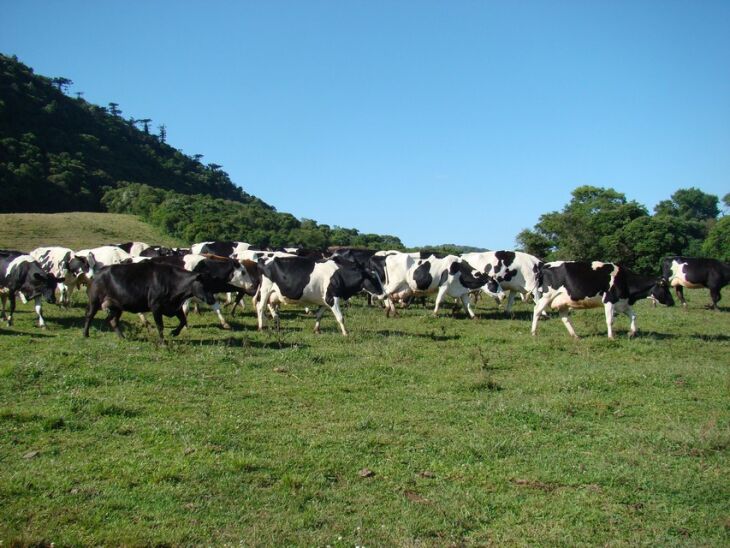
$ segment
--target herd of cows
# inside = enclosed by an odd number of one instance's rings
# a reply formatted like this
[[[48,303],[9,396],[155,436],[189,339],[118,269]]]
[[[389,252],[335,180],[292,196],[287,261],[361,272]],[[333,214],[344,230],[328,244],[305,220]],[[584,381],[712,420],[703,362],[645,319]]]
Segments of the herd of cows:
[[[442,256],[426,252],[378,251],[345,247],[331,248],[325,252],[295,249],[259,250],[243,242],[201,242],[188,249],[151,246],[140,241],[76,251],[62,247],[42,247],[27,253],[0,249],[0,296],[3,318],[12,326],[17,296],[26,301],[34,301],[39,326],[45,326],[41,301],[69,305],[74,289],[88,285],[88,299],[83,334],[88,337],[91,323],[99,310],[105,310],[110,327],[121,337],[120,317],[124,311],[137,313],[146,325],[145,312],[151,312],[161,341],[163,337],[163,316],[176,316],[180,323],[171,333],[176,336],[186,326],[188,306],[193,299],[212,305],[223,328],[229,328],[216,295],[226,293],[234,308],[248,294],[255,304],[259,329],[263,329],[267,310],[278,326],[280,304],[301,304],[318,307],[314,330],[319,333],[322,314],[327,307],[331,310],[343,335],[347,335],[340,303],[361,292],[382,302],[388,316],[397,314],[396,303],[408,303],[414,296],[435,294],[435,315],[446,296],[460,300],[468,317],[474,317],[469,294],[485,293],[499,300],[506,299],[505,311],[510,312],[516,296],[535,301],[531,331],[535,336],[539,320],[548,307],[556,310],[571,336],[577,337],[569,316],[569,310],[604,306],[609,338],[613,338],[612,324],[615,313],[625,313],[631,320],[629,336],[636,334],[636,316],[631,305],[644,297],[671,307],[674,303],[670,290],[672,286],[685,306],[683,288],[709,287],[712,308],[717,308],[721,289],[730,282],[730,264],[712,259],[669,257],[663,262],[661,278],[641,276],[615,263],[568,261],[544,262],[533,256],[517,251],[482,252]]]

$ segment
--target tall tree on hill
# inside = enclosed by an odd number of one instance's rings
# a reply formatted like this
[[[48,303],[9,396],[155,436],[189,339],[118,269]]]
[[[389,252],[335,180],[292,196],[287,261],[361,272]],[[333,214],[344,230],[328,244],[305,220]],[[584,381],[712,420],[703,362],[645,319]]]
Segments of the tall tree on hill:
[[[111,102],[107,104],[109,108],[109,113],[113,116],[117,117],[121,115],[121,110],[117,107],[119,107],[119,103]]]
[[[158,127],[159,134],[159,138],[160,142],[164,144],[166,142],[167,134],[167,129],[165,124],[160,124]]]
[[[51,79],[52,84],[57,87],[58,91],[65,92],[67,88],[73,84],[73,80],[63,77],[55,77]]]

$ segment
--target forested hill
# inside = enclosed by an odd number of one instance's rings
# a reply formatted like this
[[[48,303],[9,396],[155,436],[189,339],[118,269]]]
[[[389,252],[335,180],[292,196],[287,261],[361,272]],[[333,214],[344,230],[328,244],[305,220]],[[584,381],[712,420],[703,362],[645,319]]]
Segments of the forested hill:
[[[117,104],[101,107],[87,102],[79,95],[74,99],[63,93],[72,82],[65,78],[50,78],[34,74],[33,69],[10,57],[0,55],[0,178],[3,190],[0,212],[53,212],[75,210],[100,211],[104,187],[115,187],[122,181],[142,183],[186,194],[203,194],[245,203],[256,201],[261,206],[270,207],[234,185],[219,165],[203,165],[198,159],[185,155],[165,142],[165,129],[162,125],[153,133],[150,119],[123,118]]]
[[[0,213],[31,212],[104,211],[136,214],[173,237],[189,242],[211,239],[238,239],[257,245],[323,247],[330,245],[349,245],[400,249],[404,246],[397,237],[362,233],[355,229],[324,225],[311,220],[299,220],[246,193],[233,183],[219,164],[202,164],[200,155],[189,156],[169,145],[164,124],[153,127],[150,119],[125,118],[116,102],[104,107],[85,102],[81,93],[70,93],[71,79],[41,76],[15,58],[0,54],[0,187],[3,192]]]

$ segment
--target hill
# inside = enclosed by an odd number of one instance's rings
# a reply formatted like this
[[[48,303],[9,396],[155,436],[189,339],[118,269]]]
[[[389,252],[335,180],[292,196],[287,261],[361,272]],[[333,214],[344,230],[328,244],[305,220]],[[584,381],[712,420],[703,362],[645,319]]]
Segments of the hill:
[[[183,242],[165,235],[157,229],[141,221],[133,215],[85,212],[71,212],[67,213],[45,214],[26,213],[22,214],[0,214],[0,249],[14,249],[29,251],[37,247],[49,245],[61,245],[75,249],[79,249],[133,240],[170,246],[183,246]]]
[[[350,245],[402,249],[403,245],[397,237],[361,233],[355,229],[324,225],[281,212],[235,185],[219,164],[202,164],[200,155],[189,156],[168,144],[165,125],[159,125],[157,134],[151,131],[151,119],[124,118],[117,102],[104,107],[89,103],[80,96],[71,99],[65,92],[72,83],[69,78],[39,76],[16,58],[0,55],[0,186],[3,190],[0,213],[83,211],[108,211],[138,215],[172,237],[190,241],[205,239],[238,239],[257,245],[320,247],[332,245]]]

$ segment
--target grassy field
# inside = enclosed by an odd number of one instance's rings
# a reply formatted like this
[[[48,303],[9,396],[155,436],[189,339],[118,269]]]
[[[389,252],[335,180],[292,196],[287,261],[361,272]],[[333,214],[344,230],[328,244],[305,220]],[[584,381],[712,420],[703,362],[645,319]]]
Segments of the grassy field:
[[[23,251],[29,251],[37,247],[57,245],[77,250],[112,243],[120,243],[130,241],[142,241],[152,244],[172,246],[180,246],[184,243],[169,237],[147,224],[130,215],[82,212],[48,214],[29,213],[15,214],[0,214],[0,249],[17,249]]]
[[[640,337],[628,341],[626,318],[618,318],[619,340],[607,341],[602,310],[575,313],[574,322],[582,340],[572,341],[557,318],[542,322],[537,339],[529,337],[530,306],[520,303],[515,319],[504,318],[491,303],[480,302],[477,322],[446,313],[436,320],[419,306],[392,320],[356,301],[345,313],[351,337],[340,337],[331,314],[324,317],[322,336],[311,333],[314,319],[296,308],[283,311],[281,332],[256,332],[250,309],[233,321],[234,332],[221,331],[212,312],[191,316],[191,328],[166,347],[157,346],[133,314],[122,316],[129,339],[120,341],[97,319],[88,341],[81,337],[83,302],[67,311],[46,305],[48,330],[35,328],[31,305],[21,305],[13,328],[0,328],[0,541],[12,543],[100,544],[391,545],[728,545],[730,538],[730,312],[705,312],[706,291],[689,291],[690,309],[638,306]]]

